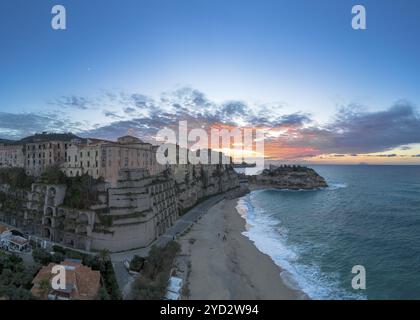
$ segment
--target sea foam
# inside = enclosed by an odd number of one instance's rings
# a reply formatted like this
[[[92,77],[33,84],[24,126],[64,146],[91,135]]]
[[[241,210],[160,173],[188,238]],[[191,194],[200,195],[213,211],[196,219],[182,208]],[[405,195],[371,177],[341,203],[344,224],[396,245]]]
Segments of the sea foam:
[[[285,284],[293,289],[303,291],[310,299],[365,299],[362,295],[350,293],[340,288],[337,275],[331,274],[326,275],[322,273],[319,266],[315,265],[305,265],[299,262],[299,253],[303,250],[310,250],[310,248],[296,246],[287,243],[287,229],[281,223],[280,219],[274,215],[264,211],[253,204],[252,198],[265,190],[259,190],[251,193],[239,200],[236,208],[238,212],[245,220],[247,225],[247,230],[242,234],[252,241],[259,251],[270,256],[271,258],[283,271],[280,276]],[[333,185],[333,190],[347,187],[343,184]]]

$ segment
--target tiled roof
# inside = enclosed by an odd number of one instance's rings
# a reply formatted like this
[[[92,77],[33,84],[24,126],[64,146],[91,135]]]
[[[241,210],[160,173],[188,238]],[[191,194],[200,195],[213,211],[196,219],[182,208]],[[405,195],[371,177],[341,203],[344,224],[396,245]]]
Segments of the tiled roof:
[[[69,294],[71,299],[78,300],[94,300],[100,287],[100,271],[94,271],[90,268],[83,265],[79,262],[68,260],[66,260],[60,264],[65,267],[66,273],[66,290],[53,290],[52,293],[60,294],[61,293],[65,293]],[[52,269],[57,264],[51,263],[47,266],[44,266],[38,273],[32,282],[34,286],[31,291],[34,295],[39,297],[41,296],[38,285],[43,279],[51,280],[53,276],[52,273]]]
[[[9,230],[7,227],[1,224],[0,225],[0,234]]]

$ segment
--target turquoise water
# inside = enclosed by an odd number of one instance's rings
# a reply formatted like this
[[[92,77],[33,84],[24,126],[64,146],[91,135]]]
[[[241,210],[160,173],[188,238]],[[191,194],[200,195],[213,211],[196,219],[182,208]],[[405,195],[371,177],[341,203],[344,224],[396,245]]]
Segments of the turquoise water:
[[[293,191],[265,190],[255,191],[240,199],[238,209],[246,218],[249,228],[245,235],[249,237],[261,251],[270,255],[285,271],[281,276],[292,286],[298,287],[314,299],[420,299],[420,166],[312,166],[316,171],[326,179],[330,187],[322,190],[308,191]],[[351,280],[355,276],[351,271],[354,265],[363,265],[366,270],[366,290],[354,290],[351,285]]]

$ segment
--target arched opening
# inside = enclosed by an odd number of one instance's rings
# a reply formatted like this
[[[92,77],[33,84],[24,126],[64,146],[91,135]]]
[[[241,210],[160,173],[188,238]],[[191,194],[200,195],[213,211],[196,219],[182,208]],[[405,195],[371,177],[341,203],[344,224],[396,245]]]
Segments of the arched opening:
[[[55,204],[55,200],[56,192],[55,188],[52,188],[52,187],[48,189],[47,198],[47,205],[52,206],[56,205]]]
[[[46,219],[45,217],[44,224],[45,225],[49,227],[53,226],[52,225],[52,221],[51,218],[47,217]]]
[[[53,209],[51,207],[47,207],[45,211],[45,215],[48,217],[52,217],[53,215]]]
[[[51,240],[52,235],[50,229],[48,228],[44,228],[43,236],[48,239]]]

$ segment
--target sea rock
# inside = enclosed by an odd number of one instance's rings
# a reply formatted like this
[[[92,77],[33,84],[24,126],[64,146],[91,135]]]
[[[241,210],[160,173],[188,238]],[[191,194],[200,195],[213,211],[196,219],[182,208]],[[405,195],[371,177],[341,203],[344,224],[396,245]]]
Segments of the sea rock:
[[[328,187],[328,185],[323,177],[319,175],[316,171],[311,168],[300,166],[275,166],[271,165],[269,169],[265,169],[261,174],[252,176],[249,177],[249,182],[251,186],[280,189],[301,190],[308,190]]]

